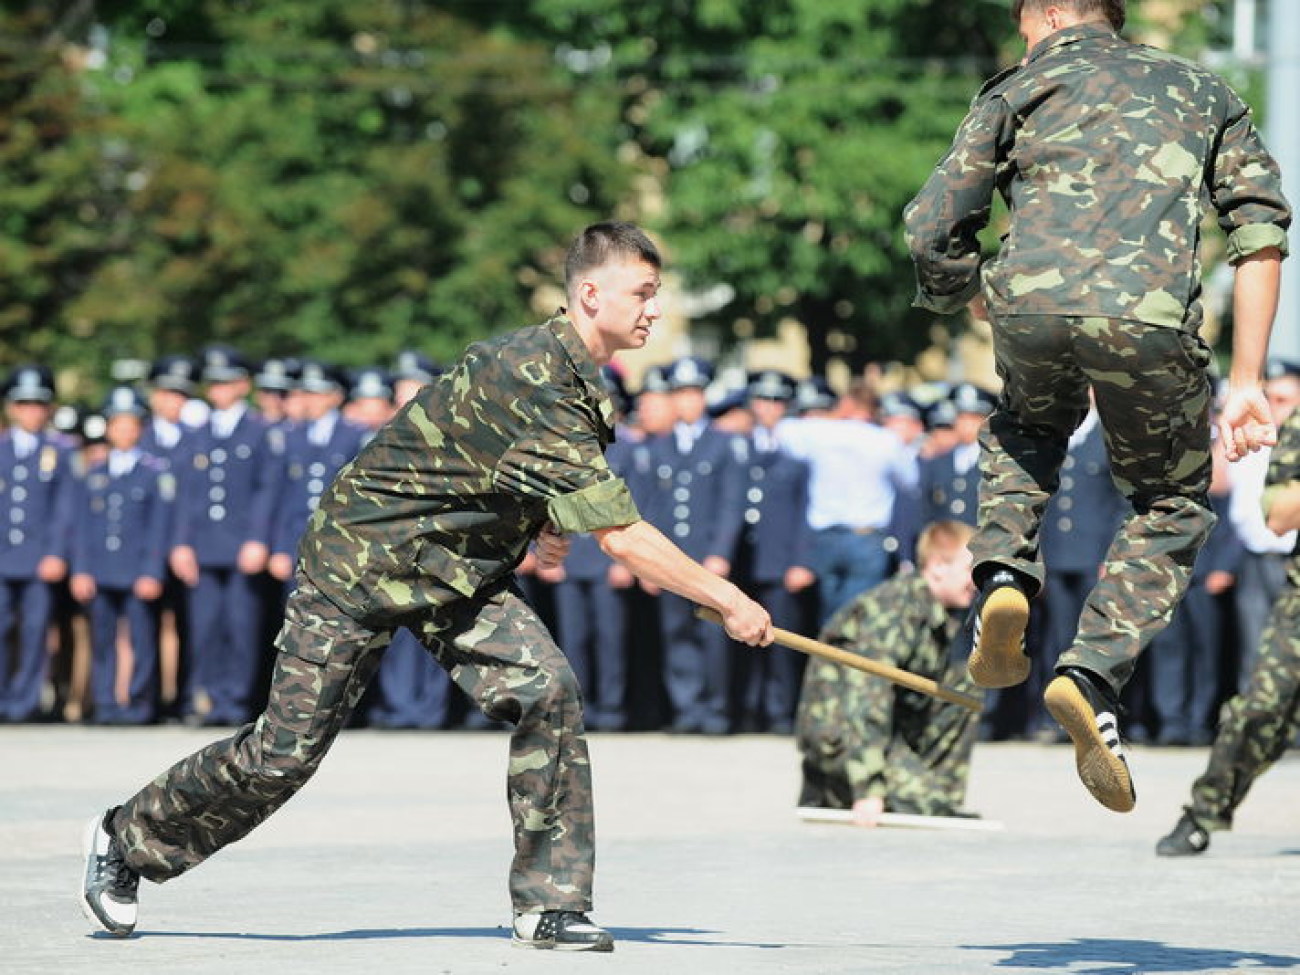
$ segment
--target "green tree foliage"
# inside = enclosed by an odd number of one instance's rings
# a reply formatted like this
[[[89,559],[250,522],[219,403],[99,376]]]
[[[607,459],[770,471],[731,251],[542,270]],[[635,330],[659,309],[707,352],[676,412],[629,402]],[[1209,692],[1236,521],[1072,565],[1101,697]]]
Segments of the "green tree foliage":
[[[617,105],[576,87],[543,45],[487,30],[435,5],[385,0],[362,4],[331,0],[281,0],[274,4],[209,0],[100,3],[102,54],[79,71],[58,63],[59,44],[42,57],[5,52],[6,116],[4,193],[6,289],[0,307],[10,355],[69,361],[53,335],[75,339],[83,368],[104,373],[108,358],[189,349],[211,339],[235,343],[252,354],[312,354],[347,363],[386,359],[411,344],[446,358],[469,340],[535,318],[528,302],[538,281],[557,278],[564,243],[577,225],[617,210],[628,178],[599,133],[615,128]],[[43,136],[55,145],[32,151],[39,118],[53,114],[66,121]],[[34,37],[50,30],[49,16],[36,25],[8,15],[3,25]]]

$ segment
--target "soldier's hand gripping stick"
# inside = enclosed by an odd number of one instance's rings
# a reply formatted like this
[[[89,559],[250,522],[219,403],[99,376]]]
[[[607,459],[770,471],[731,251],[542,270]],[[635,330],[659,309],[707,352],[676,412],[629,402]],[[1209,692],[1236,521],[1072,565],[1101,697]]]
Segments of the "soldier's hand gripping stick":
[[[774,642],[790,649],[831,661],[850,668],[871,674],[932,697],[965,707],[977,713],[983,711],[982,699],[941,685],[933,680],[888,664],[869,659],[816,640],[774,626]],[[697,605],[695,612],[699,618],[721,625],[723,619],[716,611]]]

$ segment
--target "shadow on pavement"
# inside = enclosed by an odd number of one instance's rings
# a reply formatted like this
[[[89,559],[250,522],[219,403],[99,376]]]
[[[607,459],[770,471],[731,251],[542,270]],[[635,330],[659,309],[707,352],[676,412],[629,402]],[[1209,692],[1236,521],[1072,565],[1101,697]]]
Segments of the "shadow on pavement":
[[[1189,948],[1152,941],[1084,938],[1066,942],[993,945],[963,945],[968,950],[1009,952],[1007,957],[995,963],[996,967],[1067,970],[1076,975],[1146,975],[1152,973],[1226,972],[1240,969],[1247,970],[1300,968],[1300,957],[1221,949]]]
[[[161,938],[221,939],[278,942],[314,942],[436,938],[509,938],[509,929],[504,925],[490,927],[366,929],[303,934],[218,931],[137,931],[127,940]],[[690,946],[775,949],[789,947],[784,944],[710,939],[716,932],[685,928],[653,928],[609,928],[616,942]],[[123,940],[102,932],[95,932],[91,938],[114,941]]]

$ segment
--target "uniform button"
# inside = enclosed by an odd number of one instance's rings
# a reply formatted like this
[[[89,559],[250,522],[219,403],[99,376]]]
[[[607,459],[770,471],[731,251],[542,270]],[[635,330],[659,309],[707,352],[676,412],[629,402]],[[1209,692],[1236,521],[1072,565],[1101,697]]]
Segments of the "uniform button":
[[[323,481],[319,478],[312,478],[307,485],[308,491],[313,495],[318,495],[323,491],[324,485]]]
[[[25,500],[27,495],[25,488],[19,486],[15,486],[12,491],[11,495],[14,502],[21,502]]]
[[[687,471],[682,471],[679,475],[678,479],[681,484],[688,485],[692,482],[692,477],[691,472]]]
[[[12,508],[10,517],[12,522],[15,524],[21,524],[25,519],[25,511],[20,508]]]
[[[309,465],[308,472],[311,476],[319,478],[324,476],[325,472],[325,464],[318,462],[316,462]]]
[[[961,499],[955,499],[951,505],[951,510],[953,514],[960,515],[964,513],[966,509],[966,503]]]
[[[14,468],[13,475],[14,480],[19,482],[27,480],[28,475],[28,469],[24,466]]]
[[[119,509],[123,506],[124,499],[123,495],[119,493],[112,493],[107,496],[107,502],[110,508],[115,508]]]
[[[115,536],[106,537],[105,546],[108,551],[118,551],[121,547],[121,540]]]
[[[1073,505],[1073,499],[1069,497],[1062,497],[1058,499],[1059,506],[1062,511],[1068,511],[1072,509]]]
[[[1068,470],[1072,469],[1076,463],[1076,459],[1072,456],[1067,455],[1063,462],[1063,469]]]
[[[658,467],[656,471],[657,477],[664,480],[670,479],[672,477],[673,473],[671,466],[665,464]]]
[[[1073,526],[1072,520],[1066,516],[1058,520],[1058,528],[1063,532],[1069,532]]]
[[[240,460],[247,460],[251,455],[251,448],[245,444],[240,444],[234,449],[235,457]]]
[[[685,505],[677,505],[674,509],[674,518],[681,520],[688,518],[690,514],[690,508]]]
[[[307,505],[310,511],[315,511],[319,504],[321,499],[317,496],[308,498]]]
[[[679,487],[674,490],[673,496],[675,501],[682,502],[688,501],[690,497],[690,489],[683,487]]]
[[[212,468],[209,473],[210,481],[216,483],[223,483],[226,475],[224,469],[218,468]]]
[[[225,488],[219,485],[215,485],[210,488],[209,495],[210,502],[221,502],[225,500],[226,494]]]
[[[226,452],[223,448],[217,448],[211,451],[210,459],[213,464],[219,464],[224,463],[228,456]]]
[[[1072,477],[1062,477],[1060,484],[1060,490],[1071,490],[1075,483]]]
[[[707,476],[711,474],[713,468],[711,463],[707,462],[702,462],[697,469],[702,476]]]
[[[751,487],[747,492],[747,500],[753,503],[759,503],[763,498],[763,491],[757,487]]]
[[[751,525],[756,525],[761,519],[761,514],[758,509],[751,508],[746,510],[744,517],[744,520]]]
[[[690,526],[682,523],[676,523],[673,530],[675,536],[679,538],[686,538],[690,533]]]
[[[226,513],[226,509],[221,504],[214,504],[209,509],[209,516],[212,521],[220,521],[224,520]]]
[[[16,546],[22,544],[25,537],[23,531],[16,529],[14,529],[9,532],[9,540],[11,544]]]
[[[959,477],[954,480],[953,485],[955,492],[962,492],[966,490],[967,482],[964,477]]]

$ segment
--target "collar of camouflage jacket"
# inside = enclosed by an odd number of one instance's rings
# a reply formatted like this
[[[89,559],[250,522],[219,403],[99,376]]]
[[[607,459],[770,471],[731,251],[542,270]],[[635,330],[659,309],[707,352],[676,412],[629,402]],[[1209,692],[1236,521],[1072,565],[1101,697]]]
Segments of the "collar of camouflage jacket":
[[[1117,35],[1106,23],[1089,22],[1062,29],[1044,39],[1028,54],[1026,63],[1031,64],[1055,49],[1092,39],[1115,39]]]
[[[598,367],[574,326],[562,309],[546,323],[573,364],[574,372],[585,388],[583,393],[596,405],[605,429],[602,439],[606,443],[614,440],[615,416],[614,409]]]

